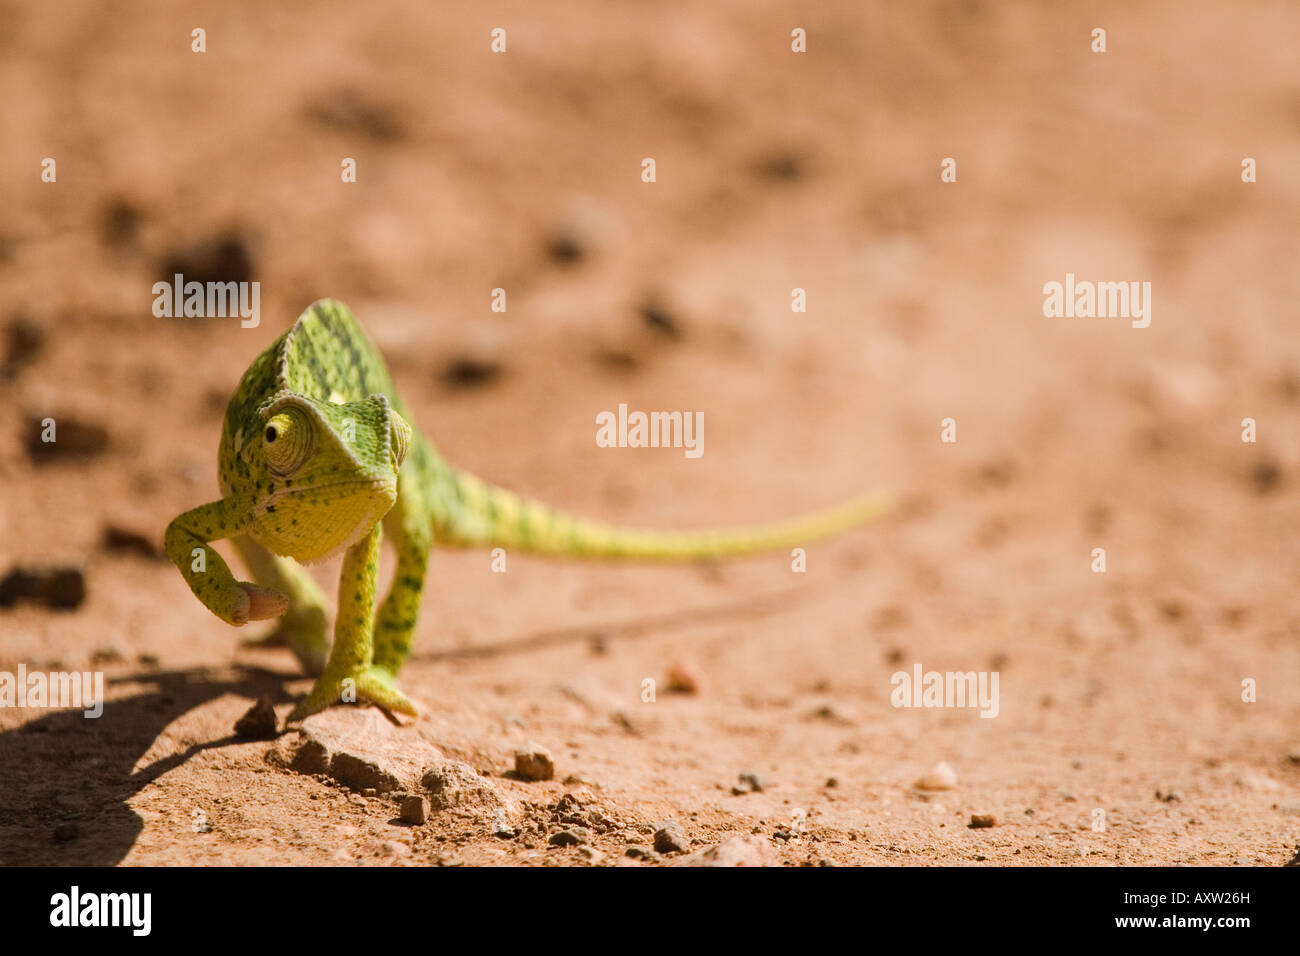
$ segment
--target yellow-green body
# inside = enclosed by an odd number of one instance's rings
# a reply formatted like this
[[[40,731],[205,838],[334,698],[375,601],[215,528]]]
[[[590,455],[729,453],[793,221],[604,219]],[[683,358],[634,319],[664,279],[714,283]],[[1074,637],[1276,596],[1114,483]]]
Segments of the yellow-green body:
[[[433,544],[463,547],[489,545],[564,556],[666,560],[700,559],[799,545],[869,520],[888,506],[881,497],[865,498],[818,516],[763,528],[700,532],[675,532],[626,529],[569,516],[496,487],[449,465],[413,426],[383,360],[351,313],[341,303],[323,300],[314,304],[249,367],[227,409],[219,453],[221,499],[179,515],[166,531],[165,549],[204,606],[232,626],[279,616],[283,619],[267,640],[288,644],[318,682],[289,718],[297,720],[339,701],[367,700],[394,712],[417,713],[393,681],[409,652],[418,614],[429,552]],[[300,564],[322,560],[344,552],[332,649],[327,641],[325,597]],[[384,532],[395,543],[398,563],[388,596],[375,610],[380,545]],[[231,537],[257,583],[237,581],[209,542]]]

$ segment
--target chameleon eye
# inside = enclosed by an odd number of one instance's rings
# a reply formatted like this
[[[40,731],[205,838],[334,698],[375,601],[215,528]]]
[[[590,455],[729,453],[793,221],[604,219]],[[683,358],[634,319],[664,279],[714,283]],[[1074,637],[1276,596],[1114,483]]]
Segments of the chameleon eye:
[[[305,463],[312,453],[313,433],[310,423],[302,412],[292,407],[286,407],[268,421],[264,434],[264,450],[268,466],[272,472],[278,475],[287,475],[297,470]]]

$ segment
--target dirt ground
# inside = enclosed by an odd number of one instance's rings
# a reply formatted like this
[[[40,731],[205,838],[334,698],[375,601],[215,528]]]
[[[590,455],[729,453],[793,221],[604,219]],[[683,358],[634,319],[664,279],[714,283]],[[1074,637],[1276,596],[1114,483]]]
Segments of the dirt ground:
[[[85,600],[66,610],[27,600],[0,610],[0,670],[102,670],[109,700],[97,721],[67,710],[0,708],[0,861],[9,863],[665,865],[725,842],[746,861],[779,864],[1284,864],[1300,844],[1300,430],[1300,271],[1295,268],[1300,120],[1295,4],[788,3],[338,4],[316,13],[250,4],[32,4],[0,2],[0,360],[0,572],[52,566],[84,571]],[[423,825],[402,824],[389,793],[275,761],[281,742],[238,738],[233,724],[264,693],[282,718],[310,685],[287,650],[250,648],[195,600],[174,568],[151,554],[171,517],[218,496],[215,457],[224,405],[246,365],[316,297],[345,300],[386,352],[418,426],[459,466],[560,507],[633,526],[692,528],[780,519],[883,488],[902,502],[887,520],[808,547],[805,574],[782,552],[714,564],[654,567],[509,557],[507,573],[493,573],[489,552],[435,550],[414,655],[400,679],[425,713],[401,729],[362,709],[336,709],[327,719],[398,755],[432,753],[477,772],[489,805],[435,809]],[[260,320],[154,317],[152,284],[172,274],[260,281]],[[704,412],[705,453],[596,446],[594,416],[618,407]],[[1152,282],[1151,321],[1043,317],[1044,283],[1079,279]],[[999,712],[891,707],[891,674],[923,670],[998,673]],[[553,780],[511,777],[517,747],[549,749]],[[682,852],[640,853],[665,820],[680,824]],[[948,790],[914,786],[943,761],[956,775]],[[35,438],[47,416],[61,429],[55,450]],[[695,681],[693,693],[669,688],[674,669]],[[1107,30],[1107,52],[1090,52],[1092,28]],[[492,28],[506,28],[506,53],[490,50]],[[1258,182],[1242,183],[1243,158],[1257,160]],[[340,181],[343,158],[356,159],[357,182]],[[807,30],[807,53],[791,52],[794,28]],[[338,562],[314,569],[328,589]]]

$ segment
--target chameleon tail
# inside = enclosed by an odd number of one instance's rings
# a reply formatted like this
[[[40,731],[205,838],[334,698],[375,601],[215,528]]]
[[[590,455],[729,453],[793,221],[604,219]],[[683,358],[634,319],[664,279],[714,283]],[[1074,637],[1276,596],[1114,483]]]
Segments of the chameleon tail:
[[[625,528],[573,516],[492,485],[466,472],[454,473],[461,517],[440,536],[447,543],[468,546],[494,545],[537,553],[575,557],[616,558],[667,561],[709,559],[798,546],[867,523],[891,508],[889,496],[875,495],[858,498],[835,508],[792,520],[763,526],[693,531],[664,531]]]

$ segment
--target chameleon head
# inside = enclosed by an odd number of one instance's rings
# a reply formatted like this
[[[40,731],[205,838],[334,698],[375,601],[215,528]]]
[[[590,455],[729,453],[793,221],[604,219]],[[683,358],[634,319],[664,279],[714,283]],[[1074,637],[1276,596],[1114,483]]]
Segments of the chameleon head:
[[[306,562],[322,560],[359,541],[390,510],[397,498],[397,477],[410,445],[412,429],[380,393],[358,401],[335,404],[292,393],[283,393],[267,403],[256,419],[256,432],[244,435],[237,455],[246,462],[250,485],[246,490],[255,501],[252,537],[276,553]]]

